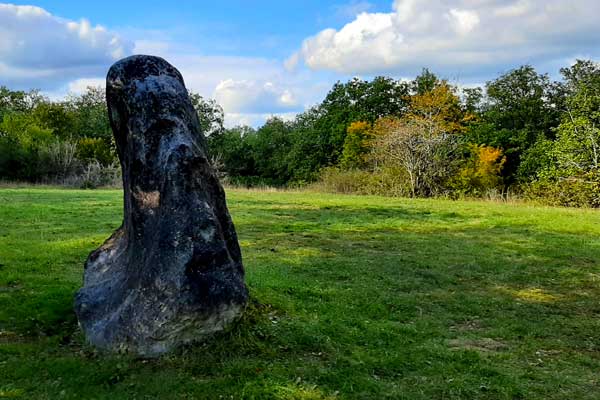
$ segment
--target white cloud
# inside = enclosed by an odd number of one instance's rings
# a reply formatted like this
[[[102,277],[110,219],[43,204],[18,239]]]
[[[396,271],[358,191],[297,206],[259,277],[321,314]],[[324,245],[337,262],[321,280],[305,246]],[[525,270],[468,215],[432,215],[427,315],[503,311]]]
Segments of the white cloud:
[[[597,17],[600,13],[600,3],[596,0],[548,0],[544,1],[530,0],[450,0],[442,2],[435,1],[395,0],[389,13],[360,13],[355,19],[338,30],[326,29],[304,40],[300,50],[291,56],[286,63],[287,68],[302,62],[313,70],[330,70],[350,74],[402,73],[413,74],[424,66],[442,70],[450,74],[496,73],[501,70],[523,63],[545,63],[574,54],[596,52],[595,57],[600,56],[597,44],[600,39],[600,31],[597,27]]]
[[[367,11],[373,7],[373,5],[366,1],[354,0],[346,4],[332,6],[335,11],[335,16],[341,18],[353,18],[362,13]]]
[[[182,73],[187,88],[205,97],[214,98],[224,108],[226,125],[231,126],[242,124],[258,126],[271,116],[288,117],[321,100],[330,85],[316,78],[314,73],[291,73],[285,69],[280,60],[255,57],[221,56],[199,55],[200,50],[184,46],[166,37],[154,40],[135,41],[136,52],[157,55],[166,59]]]
[[[455,32],[462,36],[466,35],[476,28],[480,21],[478,13],[474,11],[466,10],[451,9],[449,12],[448,17],[450,21]]]
[[[236,113],[257,113],[280,112],[298,109],[298,104],[292,92],[288,89],[284,89],[271,82],[250,81],[246,80],[236,81],[232,79],[227,79],[219,83],[215,88],[214,97],[218,103],[222,105],[225,111]]]
[[[96,75],[107,68],[112,62],[131,53],[132,44],[114,33],[99,25],[93,26],[87,19],[82,19],[78,22],[56,17],[41,8],[32,6],[20,6],[9,4],[0,4],[0,75],[3,84],[19,87],[37,85],[56,88],[66,83],[70,79]]]
[[[292,71],[296,70],[297,67],[300,61],[301,61],[299,53],[294,53],[284,61],[284,66],[288,71]]]
[[[222,56],[213,56],[197,55],[199,51],[180,51],[176,49],[163,52],[151,53],[163,57],[179,69],[183,76],[187,87],[206,96],[211,96],[219,83],[227,79],[255,81],[261,80],[275,82],[284,81],[285,71],[277,60],[254,57]]]
[[[353,68],[346,68],[350,65],[361,66],[356,72],[365,72],[387,65],[392,61],[386,47],[390,46],[395,47],[400,46],[404,38],[394,32],[392,15],[380,13],[362,13],[352,22],[346,25],[339,31],[332,29],[326,29],[314,37],[304,41],[301,51],[298,56],[310,67],[314,69],[332,69],[340,72],[351,73]],[[370,46],[364,46],[367,42]]]
[[[297,113],[295,112],[291,112],[287,113],[229,113],[226,115],[226,119],[225,123],[226,127],[230,127],[241,126],[245,125],[248,126],[257,127],[263,124],[267,120],[271,118],[276,117],[284,120],[289,121],[293,120]]]
[[[68,91],[72,93],[79,94],[85,92],[88,87],[105,87],[105,79],[101,78],[82,78],[73,81],[68,84]]]
[[[514,2],[508,5],[499,7],[495,10],[494,14],[499,17],[520,17],[526,14],[530,8],[529,1],[525,0]]]
[[[105,75],[112,63],[124,56],[141,53],[162,56],[181,71],[188,88],[206,97],[218,97],[223,103],[228,126],[247,121],[255,127],[272,115],[288,117],[319,101],[329,88],[331,79],[326,82],[315,73],[289,72],[283,66],[281,60],[256,57],[224,56],[202,54],[202,50],[177,36],[176,30],[164,31],[143,29],[136,27],[123,27],[117,31],[93,24],[85,19],[74,21],[55,16],[41,8],[32,6],[19,6],[0,3],[0,85],[5,85],[13,89],[40,89],[52,99],[61,99],[69,92],[81,93],[89,86],[104,86]]]

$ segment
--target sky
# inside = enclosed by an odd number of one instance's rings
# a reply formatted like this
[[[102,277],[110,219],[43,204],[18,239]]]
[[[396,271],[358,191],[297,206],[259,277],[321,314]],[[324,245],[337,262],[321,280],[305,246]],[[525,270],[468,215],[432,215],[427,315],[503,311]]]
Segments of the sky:
[[[0,3],[0,84],[13,89],[39,89],[52,98],[61,98],[70,92],[79,93],[89,86],[103,85],[107,69],[118,59],[134,54],[150,54],[164,57],[182,72],[188,89],[217,100],[225,109],[227,126],[242,124],[257,126],[273,115],[289,118],[322,100],[333,84],[356,76],[366,79],[379,75],[411,80],[424,66],[453,83],[467,86],[481,84],[523,64],[531,64],[541,72],[557,77],[559,68],[571,64],[578,58],[600,60],[600,0],[336,0],[254,0],[189,1],[122,0],[84,1],[57,0]]]

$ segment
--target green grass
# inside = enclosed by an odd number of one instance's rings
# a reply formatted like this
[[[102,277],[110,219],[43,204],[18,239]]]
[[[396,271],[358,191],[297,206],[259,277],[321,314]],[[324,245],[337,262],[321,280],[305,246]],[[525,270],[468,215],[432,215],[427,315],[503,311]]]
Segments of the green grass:
[[[252,301],[244,319],[230,331],[202,345],[188,347],[155,361],[99,354],[85,344],[72,311],[73,294],[81,284],[83,260],[121,223],[121,192],[25,188],[0,190],[0,398],[47,399],[190,399],[194,398],[355,399],[599,399],[600,391],[600,214],[594,211],[493,203],[341,196],[306,193],[277,193],[230,190],[228,194],[229,206],[239,234]]]

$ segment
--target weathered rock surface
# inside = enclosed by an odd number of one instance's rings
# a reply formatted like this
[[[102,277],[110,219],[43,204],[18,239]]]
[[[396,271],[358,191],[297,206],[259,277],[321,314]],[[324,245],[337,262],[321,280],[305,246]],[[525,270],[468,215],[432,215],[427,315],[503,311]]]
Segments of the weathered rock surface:
[[[76,314],[89,342],[102,349],[133,352],[145,356],[160,355],[181,344],[200,340],[224,328],[243,313],[248,298],[240,251],[235,230],[226,206],[224,192],[207,157],[205,140],[179,71],[161,58],[149,56],[134,56],[121,60],[112,66],[107,77],[107,99],[111,123],[123,172],[124,200],[124,223],[102,246],[90,254],[85,265],[84,286],[77,294],[75,301]]]

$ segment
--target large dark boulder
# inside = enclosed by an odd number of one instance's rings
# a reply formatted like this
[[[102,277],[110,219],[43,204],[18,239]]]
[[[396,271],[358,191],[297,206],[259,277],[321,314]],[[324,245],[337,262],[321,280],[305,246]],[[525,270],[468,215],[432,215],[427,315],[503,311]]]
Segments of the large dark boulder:
[[[248,298],[238,240],[226,204],[224,192],[209,161],[204,137],[180,72],[162,58],[150,56],[131,56],[116,63],[110,68],[107,78],[107,99],[110,119],[123,172],[124,202],[124,220],[122,226],[98,249],[90,254],[85,265],[84,286],[76,295],[75,310],[80,324],[89,342],[102,349],[133,352],[145,356],[160,355],[181,344],[201,340],[225,327],[242,315]]]

